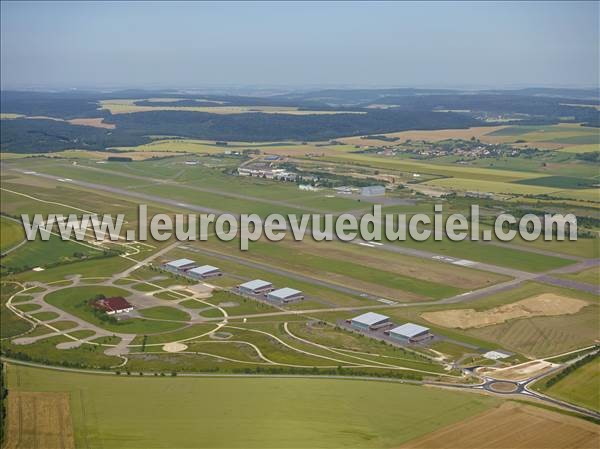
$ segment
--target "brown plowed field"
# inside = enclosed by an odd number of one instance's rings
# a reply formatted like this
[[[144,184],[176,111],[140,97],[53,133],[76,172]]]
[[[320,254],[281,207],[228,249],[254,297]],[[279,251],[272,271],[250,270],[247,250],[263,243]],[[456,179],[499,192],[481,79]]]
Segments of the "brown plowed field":
[[[533,406],[509,402],[451,426],[439,430],[405,444],[400,448],[407,449],[551,449],[598,449],[600,445],[600,426],[574,417],[568,416]]]

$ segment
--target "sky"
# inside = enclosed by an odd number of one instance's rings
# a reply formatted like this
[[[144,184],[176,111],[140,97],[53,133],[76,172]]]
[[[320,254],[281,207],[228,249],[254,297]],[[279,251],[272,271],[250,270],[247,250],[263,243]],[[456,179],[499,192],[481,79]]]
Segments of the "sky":
[[[366,3],[303,3],[81,2],[14,2],[1,0],[1,88],[199,88],[210,86],[379,87],[416,87],[505,88],[530,86],[593,87],[599,83],[599,6],[598,2]]]

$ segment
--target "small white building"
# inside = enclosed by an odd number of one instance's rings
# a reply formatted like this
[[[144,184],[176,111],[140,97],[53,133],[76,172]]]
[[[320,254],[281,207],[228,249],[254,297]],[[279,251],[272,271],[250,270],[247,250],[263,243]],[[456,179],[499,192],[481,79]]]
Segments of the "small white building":
[[[512,356],[510,354],[500,351],[489,351],[485,353],[484,352],[483,357],[490,360],[497,360],[504,359]]]
[[[298,187],[300,190],[305,191],[317,191],[320,190],[316,187],[312,185],[308,184],[299,184]]]
[[[260,279],[256,279],[242,284],[238,286],[240,293],[247,294],[258,294],[267,293],[273,290],[273,286],[272,283]]]
[[[375,330],[380,328],[385,327],[391,324],[389,317],[384,315],[372,312],[368,312],[353,318],[350,321],[351,326],[357,329],[366,331],[367,330]]]
[[[362,196],[381,196],[385,195],[385,186],[378,185],[374,185],[372,186],[362,187],[360,192]]]
[[[286,303],[290,302],[304,299],[303,292],[291,288],[285,287],[287,288],[282,288],[271,292],[267,294],[267,299],[275,302]]]
[[[431,333],[429,328],[412,323],[406,323],[402,325],[394,328],[389,331],[389,336],[394,339],[398,340],[404,343],[415,343],[431,339],[434,336]]]
[[[204,265],[202,266],[193,268],[187,271],[186,275],[194,279],[200,280],[211,277],[221,276],[223,274],[219,268],[209,265]]]

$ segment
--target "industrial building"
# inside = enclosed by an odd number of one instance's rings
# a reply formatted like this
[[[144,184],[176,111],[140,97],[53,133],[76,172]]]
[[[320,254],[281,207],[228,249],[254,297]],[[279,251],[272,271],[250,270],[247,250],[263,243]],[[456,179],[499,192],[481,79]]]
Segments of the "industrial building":
[[[186,272],[186,271],[196,267],[197,265],[193,260],[183,258],[185,259],[180,259],[169,262],[163,264],[163,268],[168,271],[179,274]]]
[[[272,283],[263,280],[257,279],[242,284],[238,286],[240,293],[247,294],[258,294],[267,293],[273,290],[273,287]]]
[[[273,301],[282,303],[286,303],[290,302],[304,299],[303,292],[291,288],[285,287],[287,288],[282,288],[271,292],[267,295],[267,299]]]
[[[209,265],[204,265],[199,267],[193,268],[187,271],[186,275],[194,279],[200,280],[211,277],[219,276],[223,275],[220,269],[216,267]]]
[[[381,196],[385,195],[385,187],[383,186],[378,185],[374,185],[372,186],[362,187],[360,192],[362,196]]]
[[[412,323],[407,323],[400,326],[394,328],[389,331],[389,336],[394,339],[395,339],[404,343],[416,343],[431,339],[434,336],[431,333],[429,328]]]
[[[368,312],[358,316],[351,319],[350,322],[351,326],[357,329],[366,331],[367,330],[375,330],[387,326],[391,324],[389,316],[387,316],[372,312]]]

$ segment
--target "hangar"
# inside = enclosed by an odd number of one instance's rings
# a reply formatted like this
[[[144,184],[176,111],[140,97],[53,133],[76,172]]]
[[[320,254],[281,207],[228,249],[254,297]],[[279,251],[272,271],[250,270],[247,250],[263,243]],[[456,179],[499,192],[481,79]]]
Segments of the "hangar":
[[[351,319],[350,322],[351,326],[357,329],[362,330],[374,330],[379,328],[384,327],[390,324],[390,318],[387,316],[372,312],[368,312],[358,316]]]
[[[256,279],[251,281],[244,283],[238,286],[240,292],[246,294],[257,294],[266,293],[272,291],[273,287],[272,283],[260,279]]]
[[[203,266],[192,268],[185,273],[190,277],[198,280],[223,275],[220,269],[216,267],[209,265],[203,265]]]
[[[415,343],[431,339],[434,336],[431,333],[429,328],[412,323],[407,323],[400,326],[394,328],[389,331],[389,334],[391,338],[407,343]]]
[[[189,259],[178,259],[164,264],[163,267],[166,270],[175,273],[182,273],[188,270],[197,266],[195,262]]]
[[[303,292],[291,288],[285,287],[287,288],[282,288],[271,292],[267,295],[267,299],[273,301],[282,303],[286,303],[298,300],[304,299]]]

